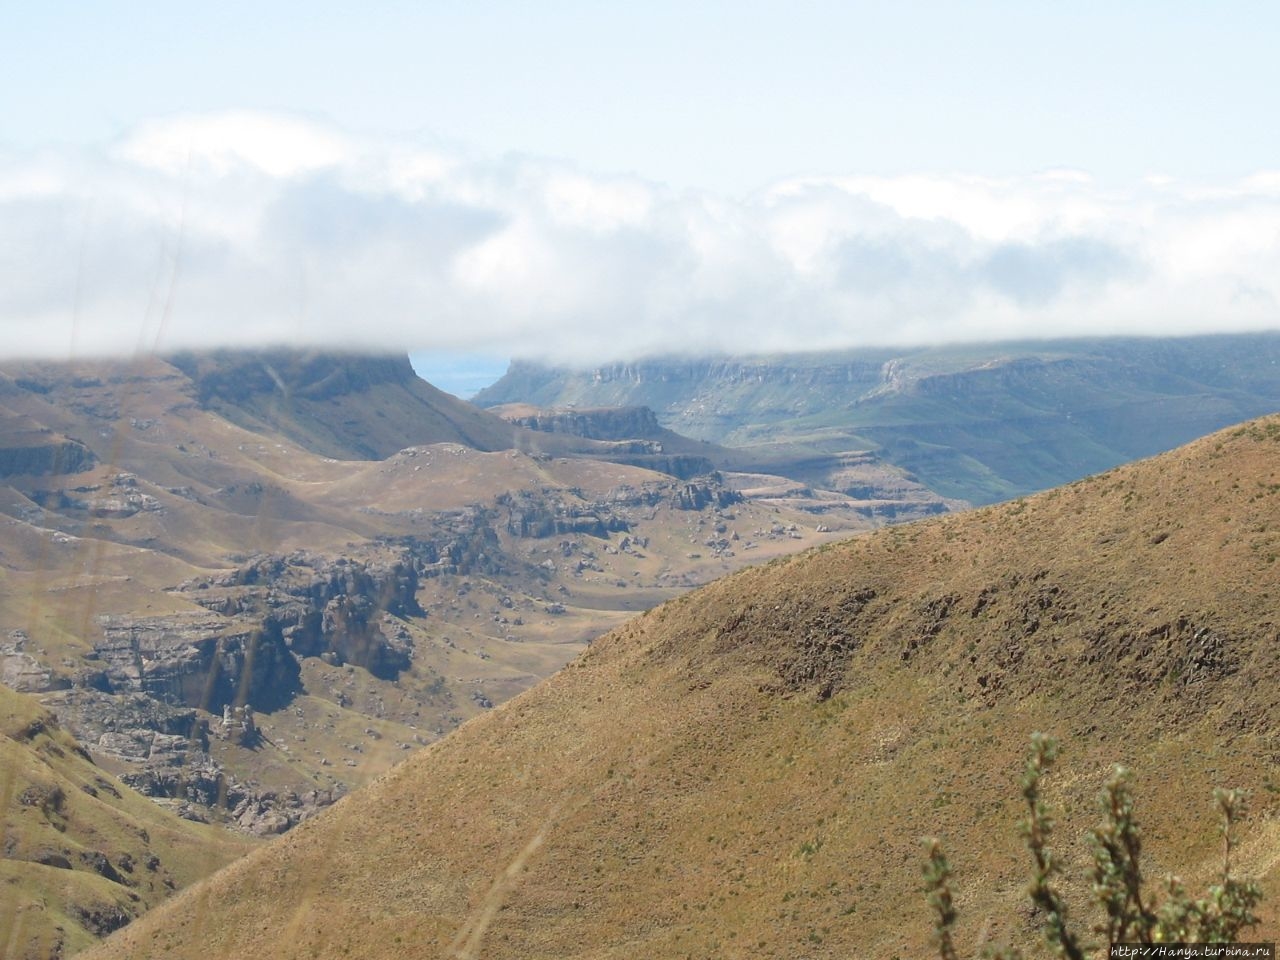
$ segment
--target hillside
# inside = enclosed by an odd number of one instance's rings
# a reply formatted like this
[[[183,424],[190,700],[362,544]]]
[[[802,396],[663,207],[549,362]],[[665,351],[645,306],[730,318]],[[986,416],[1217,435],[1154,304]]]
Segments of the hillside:
[[[126,928],[86,958],[536,957],[923,957],[931,930],[920,887],[921,835],[942,833],[952,853],[963,941],[1032,943],[1038,936],[1024,894],[1028,871],[1018,834],[1017,774],[1032,730],[1056,733],[1067,747],[1045,790],[1060,814],[1056,846],[1077,882],[1067,890],[1078,914],[1084,910],[1082,829],[1096,821],[1094,799],[1113,761],[1133,766],[1151,878],[1172,870],[1199,884],[1217,868],[1218,842],[1209,796],[1212,785],[1247,787],[1253,798],[1237,864],[1267,887],[1266,923],[1255,939],[1276,940],[1280,861],[1276,764],[1280,759],[1280,417],[1218,433],[1165,455],[1017,502],[881,531],[738,573],[639,616],[598,642],[561,673],[411,757],[364,790]]]
[[[1172,338],[1109,338],[754,357],[670,358],[611,364],[581,371],[514,362],[504,378],[475,396],[482,406],[522,402],[545,407],[646,405],[654,410],[662,425],[685,435],[752,451],[760,469],[835,489],[821,456],[862,450],[909,473],[938,495],[980,504],[1021,496],[1168,449],[1235,422],[1280,410],[1280,333]]]
[[[734,569],[944,504],[911,491],[856,499],[772,477],[678,470],[724,452],[639,421],[616,421],[600,436],[530,430],[475,409],[414,378],[406,363],[392,358],[276,352],[69,363],[10,362],[0,367],[0,639],[0,682],[41,698],[105,770],[190,817],[209,819],[258,836],[283,832],[404,756],[552,674],[594,638],[646,608]]]
[[[124,786],[91,762],[81,746],[33,699],[0,686],[0,869],[0,954],[11,960],[46,960],[71,954],[165,899],[171,892],[224,865],[250,848],[250,840],[180,819]]]

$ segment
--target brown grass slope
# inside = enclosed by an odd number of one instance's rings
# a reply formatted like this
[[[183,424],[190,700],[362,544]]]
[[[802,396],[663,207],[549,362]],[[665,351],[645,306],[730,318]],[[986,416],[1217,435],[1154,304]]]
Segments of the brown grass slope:
[[[743,572],[656,609],[607,636],[557,676],[416,755],[357,795],[166,904],[86,955],[94,958],[343,957],[912,957],[926,955],[930,926],[920,889],[921,835],[940,833],[953,853],[963,943],[1037,940],[1035,922],[1025,905],[1026,857],[1017,834],[1017,774],[1032,730],[1052,731],[1067,747],[1045,790],[1060,813],[1056,844],[1076,878],[1086,863],[1080,834],[1096,820],[1094,797],[1114,760],[1134,767],[1151,878],[1173,869],[1198,884],[1217,869],[1217,840],[1209,796],[1213,784],[1243,786],[1254,794],[1237,864],[1268,890],[1267,919],[1256,939],[1276,939],[1280,872],[1280,582],[1280,419],[1271,417],[1022,502],[884,531]],[[1077,915],[1088,921],[1086,883],[1067,886]]]
[[[189,884],[251,848],[250,840],[180,819],[127,788],[91,763],[82,749],[34,699],[0,686],[0,909],[0,957],[42,960],[75,952],[127,920],[165,899],[174,888]]]

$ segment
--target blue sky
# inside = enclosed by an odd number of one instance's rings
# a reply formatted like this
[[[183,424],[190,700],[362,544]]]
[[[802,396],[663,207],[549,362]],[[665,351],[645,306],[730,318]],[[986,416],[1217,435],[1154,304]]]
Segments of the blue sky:
[[[1280,132],[1280,6],[1267,3],[739,3],[242,3],[6,3],[0,53],[0,247],[9,251],[0,320],[12,349],[49,353],[295,339],[471,356],[541,353],[584,361],[671,349],[779,348],[1062,333],[1163,332],[1277,326]]]
[[[0,50],[6,95],[0,106],[2,139],[20,145],[99,142],[121,135],[140,121],[166,114],[246,108],[305,112],[355,131],[435,137],[493,155],[513,151],[570,159],[588,168],[734,194],[792,176],[820,174],[964,173],[1003,176],[1071,166],[1113,183],[1159,174],[1200,179],[1235,178],[1275,165],[1280,143],[1275,123],[1280,71],[1273,45],[1280,34],[1280,6],[1264,2],[996,3],[722,2],[684,3],[456,2],[310,3],[55,2],[7,4]]]

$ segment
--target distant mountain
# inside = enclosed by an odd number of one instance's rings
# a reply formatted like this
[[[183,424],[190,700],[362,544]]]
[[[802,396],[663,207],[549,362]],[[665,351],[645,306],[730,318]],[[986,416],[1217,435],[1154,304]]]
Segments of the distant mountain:
[[[932,929],[920,886],[921,836],[942,833],[952,853],[963,943],[1033,945],[1041,919],[1025,899],[1029,861],[1019,837],[1018,771],[1033,729],[1057,734],[1066,751],[1044,788],[1060,819],[1053,841],[1071,910],[1087,927],[1091,900],[1082,831],[1097,820],[1095,799],[1113,761],[1133,767],[1148,878],[1174,871],[1198,886],[1217,875],[1221,849],[1208,794],[1215,783],[1251,790],[1251,810],[1234,863],[1269,890],[1258,941],[1276,940],[1280,847],[1275,769],[1280,731],[1280,642],[1280,418],[1270,417],[1217,433],[1181,449],[1017,502],[891,528],[736,574],[650,611],[601,639],[559,674],[412,757],[364,790],[149,914],[88,954],[87,958],[390,957],[591,958],[926,956]]]
[[[366,356],[304,351],[277,350],[265,352],[226,352],[175,355],[169,362],[192,379],[199,404],[248,429],[278,433],[319,454],[344,459],[383,459],[408,446],[441,442],[459,443],[482,452],[513,448],[513,430],[503,421],[433,387],[415,374],[406,356]]]
[[[649,406],[664,426],[691,437],[739,448],[773,472],[826,484],[826,466],[808,474],[794,465],[826,455],[864,451],[902,469],[939,495],[979,504],[1017,497],[1168,449],[1223,426],[1280,409],[1280,333],[1154,339],[1111,338],[771,356],[649,360],[577,370],[514,362],[506,375],[474,398],[482,406],[523,402],[545,407]]]

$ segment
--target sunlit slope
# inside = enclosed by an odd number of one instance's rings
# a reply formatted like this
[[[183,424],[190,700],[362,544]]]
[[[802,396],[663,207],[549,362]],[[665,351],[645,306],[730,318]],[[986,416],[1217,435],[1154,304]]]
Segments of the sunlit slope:
[[[1013,504],[884,531],[734,575],[640,617],[603,639],[562,673],[414,756],[368,788],[127,928],[89,957],[594,957],[876,957],[924,955],[930,931],[919,880],[922,835],[942,833],[954,857],[963,939],[1028,944],[1037,937],[1024,894],[1027,873],[1018,835],[1017,773],[1031,730],[1048,730],[1065,740],[1065,752],[1046,789],[1061,814],[1056,845],[1077,880],[1068,889],[1079,914],[1087,897],[1081,832],[1096,819],[1093,800],[1113,760],[1134,766],[1152,878],[1174,869],[1197,883],[1216,871],[1219,846],[1208,793],[1214,784],[1246,786],[1254,797],[1238,863],[1268,889],[1267,922],[1255,939],[1275,939],[1280,831],[1275,825],[1280,702],[1280,419],[1270,418],[1220,433],[1169,454]]]
[[[70,954],[164,899],[171,891],[209,873],[251,847],[249,840],[178,818],[122,785],[90,762],[80,747],[34,699],[0,686],[0,837],[0,956],[36,960]]]

